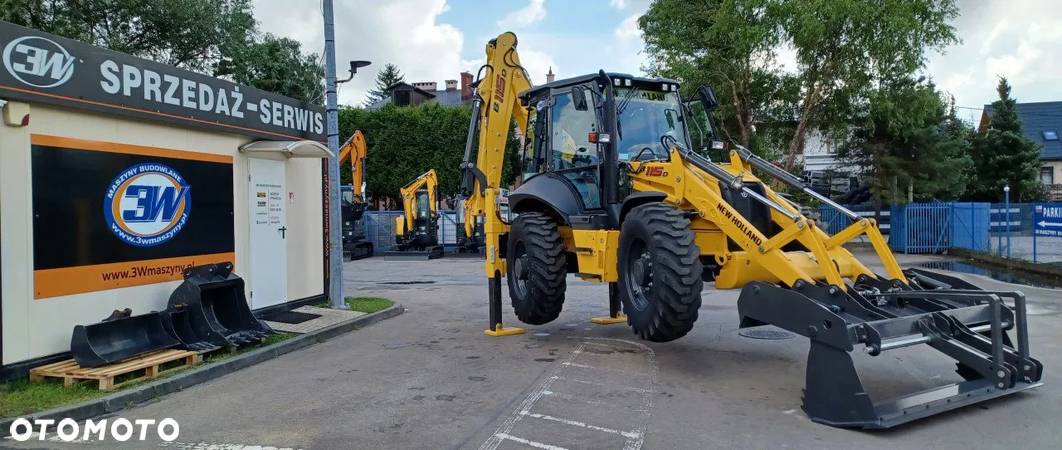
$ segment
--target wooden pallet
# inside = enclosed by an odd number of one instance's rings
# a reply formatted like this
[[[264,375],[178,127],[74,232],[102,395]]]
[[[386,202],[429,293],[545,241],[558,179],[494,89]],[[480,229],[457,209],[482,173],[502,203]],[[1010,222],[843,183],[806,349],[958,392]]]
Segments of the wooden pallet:
[[[65,387],[73,386],[77,381],[87,380],[98,381],[100,391],[111,391],[124,384],[133,381],[155,378],[166,371],[160,371],[160,366],[168,362],[184,360],[184,366],[191,366],[200,363],[202,359],[201,355],[195,351],[175,350],[170,349],[151,353],[141,356],[128,359],[109,365],[93,368],[81,368],[74,359],[67,360],[30,369],[30,382],[42,381],[46,378],[62,378]],[[143,371],[143,375],[118,383],[114,383],[117,376]]]

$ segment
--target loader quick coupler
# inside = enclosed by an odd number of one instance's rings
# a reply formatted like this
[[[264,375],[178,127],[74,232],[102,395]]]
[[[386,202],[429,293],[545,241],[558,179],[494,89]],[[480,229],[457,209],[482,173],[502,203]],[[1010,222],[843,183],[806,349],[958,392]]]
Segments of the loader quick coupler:
[[[771,324],[811,338],[802,408],[814,421],[835,426],[867,428],[886,428],[982,401],[1018,392],[1041,385],[1042,364],[1029,354],[1025,298],[1020,292],[997,292],[974,289],[958,280],[923,271],[910,270],[905,272],[912,284],[861,275],[847,291],[836,286],[798,282],[791,288],[755,281],[744,288],[738,301],[742,327]],[[964,381],[881,401],[871,401],[856,371],[849,353],[860,346],[868,355],[875,356],[887,351],[924,344],[956,360],[958,374]],[[1016,331],[1017,347],[1011,341],[1008,331]]]

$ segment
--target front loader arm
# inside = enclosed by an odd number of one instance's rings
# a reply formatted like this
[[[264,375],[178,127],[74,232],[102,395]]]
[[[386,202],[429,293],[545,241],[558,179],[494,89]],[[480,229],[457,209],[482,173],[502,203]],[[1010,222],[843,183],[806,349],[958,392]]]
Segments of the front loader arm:
[[[481,78],[476,81],[471,120],[462,171],[462,194],[465,198],[465,231],[467,236],[473,236],[478,218],[483,218],[487,257],[487,276],[494,276],[494,272],[505,269],[500,265],[496,266],[498,235],[506,231],[507,227],[497,214],[496,200],[501,188],[506,146],[514,120],[522,135],[526,134],[527,108],[519,103],[518,94],[531,88],[528,76],[521,64],[516,48],[517,40],[513,33],[507,31],[489,42],[486,47],[486,63],[481,70]]]

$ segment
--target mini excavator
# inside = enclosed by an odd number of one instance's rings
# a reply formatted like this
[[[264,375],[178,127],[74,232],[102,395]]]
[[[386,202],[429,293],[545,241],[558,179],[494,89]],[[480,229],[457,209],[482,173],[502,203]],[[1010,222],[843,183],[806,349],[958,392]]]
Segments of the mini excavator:
[[[442,248],[438,242],[438,221],[439,217],[437,197],[438,182],[437,173],[432,168],[402,188],[400,192],[403,203],[403,214],[394,219],[394,229],[396,248],[399,252],[425,252],[429,258],[442,257]]]
[[[372,256],[374,248],[372,242],[366,239],[362,221],[367,205],[364,196],[365,161],[367,154],[367,144],[362,132],[358,129],[345,144],[341,147],[339,159],[341,165],[349,158],[352,169],[352,185],[341,187],[342,195],[341,203],[343,250],[344,254],[351,260],[363,259]]]
[[[640,338],[661,343],[683,337],[698,319],[703,282],[713,282],[718,289],[741,289],[737,304],[740,328],[770,324],[810,339],[802,410],[815,422],[842,427],[885,428],[1039,386],[1043,365],[1030,355],[1025,298],[1020,292],[985,291],[958,278],[916,269],[901,269],[874,221],[858,215],[806,186],[802,180],[738,145],[722,142],[711,113],[718,103],[711,88],[701,87],[691,99],[682,99],[677,80],[638,77],[602,71],[533,87],[519,59],[515,34],[503,33],[486,45],[486,64],[478,70],[462,173],[466,235],[473,235],[473,225],[482,221],[489,302],[488,336],[519,334],[523,329],[502,326],[501,280],[504,275],[515,316],[525,324],[545,324],[557,318],[564,304],[567,274],[608,285],[610,314],[599,323],[626,322]],[[873,400],[857,374],[850,352],[859,349],[874,357],[900,348],[928,348],[956,361],[958,382],[889,399]],[[830,236],[756,175],[767,176],[848,216],[853,224]],[[522,182],[508,196],[513,219],[504,218],[499,208],[505,143],[514,121],[526,142],[521,150]],[[864,235],[871,244],[884,273],[875,272],[842,245]],[[714,150],[724,155],[718,162],[709,157]]]

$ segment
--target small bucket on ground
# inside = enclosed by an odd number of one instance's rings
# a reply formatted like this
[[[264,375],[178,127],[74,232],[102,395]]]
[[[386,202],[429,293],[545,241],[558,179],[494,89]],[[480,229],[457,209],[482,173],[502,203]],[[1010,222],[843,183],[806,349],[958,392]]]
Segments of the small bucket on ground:
[[[153,312],[136,316],[131,316],[131,309],[117,310],[110,316],[97,324],[75,326],[71,339],[71,353],[78,364],[84,368],[92,368],[114,363],[134,356],[178,346],[180,342],[168,333],[163,327],[161,313]]]

